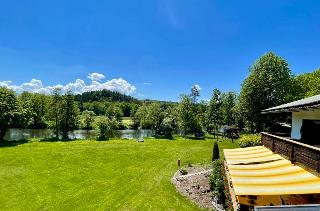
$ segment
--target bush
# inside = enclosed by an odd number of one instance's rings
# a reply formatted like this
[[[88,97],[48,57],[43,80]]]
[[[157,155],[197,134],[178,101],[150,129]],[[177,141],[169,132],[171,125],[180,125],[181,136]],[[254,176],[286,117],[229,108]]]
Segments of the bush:
[[[257,146],[262,145],[261,140],[261,135],[259,134],[252,134],[248,135],[242,135],[238,142],[240,146],[240,147],[244,148],[245,147]]]
[[[226,197],[225,194],[225,189],[223,176],[222,167],[222,162],[220,159],[213,161],[213,171],[209,179],[210,184],[210,188],[216,198],[217,198],[218,202],[224,206],[225,206]]]
[[[181,168],[180,171],[181,175],[187,175],[188,173],[186,169],[185,168]]]
[[[212,161],[219,159],[220,157],[218,143],[216,142],[214,142],[213,152],[212,157]]]
[[[109,119],[108,117],[104,116],[99,116],[101,117],[97,117],[95,121],[95,127],[98,132],[98,140],[107,140],[112,137],[114,136],[114,130],[118,127],[118,123],[116,119],[115,118]]]
[[[160,126],[159,130],[156,130],[156,134],[157,133],[160,135],[165,135],[163,136],[171,139],[172,139],[172,135],[174,130],[175,130],[175,119],[170,117],[165,117],[162,121],[160,125]]]

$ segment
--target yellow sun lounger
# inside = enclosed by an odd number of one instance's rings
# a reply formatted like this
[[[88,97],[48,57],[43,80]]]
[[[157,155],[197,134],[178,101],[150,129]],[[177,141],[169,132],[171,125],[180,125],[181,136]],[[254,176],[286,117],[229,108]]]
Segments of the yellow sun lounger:
[[[245,203],[249,203],[252,196],[271,196],[267,199],[271,200],[273,196],[278,196],[278,198],[290,198],[292,195],[303,194],[317,194],[317,198],[320,191],[320,178],[316,175],[297,165],[292,164],[289,160],[273,152],[267,148],[262,146],[234,149],[225,149],[224,151],[227,167],[234,191],[236,196]],[[266,200],[261,200],[261,197],[252,197],[261,202]],[[290,197],[282,197],[286,195]],[[265,202],[266,204],[271,202]]]

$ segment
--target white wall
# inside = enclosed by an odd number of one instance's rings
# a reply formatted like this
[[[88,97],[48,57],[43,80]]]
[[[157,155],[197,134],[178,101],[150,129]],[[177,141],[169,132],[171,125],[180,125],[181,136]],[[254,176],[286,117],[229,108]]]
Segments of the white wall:
[[[320,120],[320,109],[316,109],[318,110],[307,111],[293,112],[292,115],[292,125],[291,134],[291,138],[296,139],[301,139],[301,135],[300,130],[301,130],[302,122],[303,119],[316,120]]]

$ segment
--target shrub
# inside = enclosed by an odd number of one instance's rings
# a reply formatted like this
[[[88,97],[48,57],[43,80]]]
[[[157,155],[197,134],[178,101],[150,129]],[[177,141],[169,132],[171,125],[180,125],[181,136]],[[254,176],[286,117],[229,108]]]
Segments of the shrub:
[[[226,198],[225,193],[225,189],[223,176],[222,167],[222,162],[220,159],[213,161],[213,171],[209,179],[210,184],[210,188],[214,195],[217,199],[218,203],[223,204],[221,205],[225,206],[225,200]]]
[[[240,147],[244,148],[245,147],[257,146],[261,145],[261,135],[259,134],[251,134],[249,135],[242,135],[238,142],[240,146]]]
[[[219,177],[215,182],[215,190],[214,192],[217,199],[217,201],[218,203],[223,205],[224,206],[225,206],[225,202],[226,198],[225,194],[224,181],[222,177],[222,175],[220,179]]]
[[[181,168],[180,171],[181,175],[187,175],[188,173],[186,169],[185,168]]]
[[[109,119],[108,117],[104,116],[99,116],[101,117],[97,117],[95,123],[95,127],[98,132],[98,140],[107,140],[112,137],[114,136],[114,130],[118,127],[118,123],[116,119],[115,118]]]
[[[165,117],[162,121],[160,125],[160,126],[159,130],[158,130],[155,132],[159,134],[163,135],[162,134],[166,137],[172,139],[172,135],[174,130],[175,130],[175,119],[170,117]]]
[[[220,157],[218,143],[216,142],[214,142],[213,151],[212,157],[212,161],[219,159]]]

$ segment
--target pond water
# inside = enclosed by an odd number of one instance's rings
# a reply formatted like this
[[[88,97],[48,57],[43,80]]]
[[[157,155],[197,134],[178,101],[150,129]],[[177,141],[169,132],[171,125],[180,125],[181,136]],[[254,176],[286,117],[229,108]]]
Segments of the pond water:
[[[54,137],[52,130],[48,129],[22,129],[12,128],[7,131],[5,136],[4,139],[8,141],[19,140],[27,139],[32,138],[37,138],[42,139]],[[126,129],[128,130],[116,130],[116,134],[115,132],[117,138],[130,139],[144,138],[151,137],[155,134],[152,130],[132,130]],[[74,139],[93,139],[95,138],[97,134],[95,130],[76,130],[69,134],[69,138]]]

